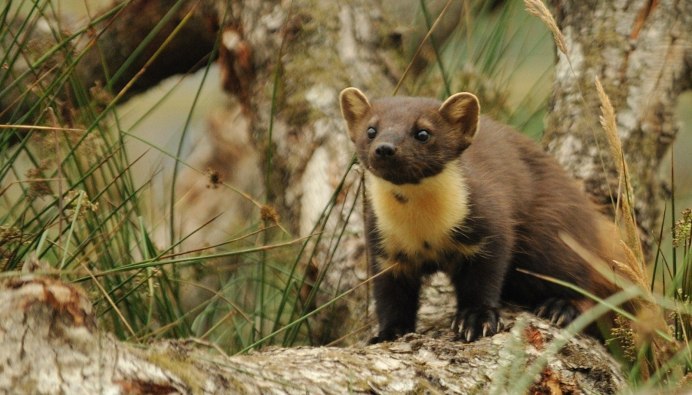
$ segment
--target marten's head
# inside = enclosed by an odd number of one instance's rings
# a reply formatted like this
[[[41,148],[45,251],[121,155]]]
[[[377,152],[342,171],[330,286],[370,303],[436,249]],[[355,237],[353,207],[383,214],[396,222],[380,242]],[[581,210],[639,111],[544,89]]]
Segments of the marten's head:
[[[467,92],[454,94],[442,103],[434,99],[410,97],[393,97],[370,101],[360,90],[351,87],[343,90],[340,95],[341,108],[343,116],[347,123],[349,136],[356,146],[358,158],[363,166],[376,176],[398,185],[405,184],[415,184],[426,178],[440,173],[450,161],[456,160],[470,144],[478,128],[480,107],[477,97]]]

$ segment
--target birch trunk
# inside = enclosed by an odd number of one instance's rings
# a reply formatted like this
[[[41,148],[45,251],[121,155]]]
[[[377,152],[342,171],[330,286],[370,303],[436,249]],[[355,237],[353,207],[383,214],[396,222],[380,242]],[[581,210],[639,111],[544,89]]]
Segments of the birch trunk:
[[[634,207],[645,251],[652,254],[661,217],[661,203],[666,193],[658,176],[661,161],[677,135],[678,127],[674,112],[679,94],[692,87],[692,2],[671,0],[583,1],[568,1],[552,0],[552,4],[558,24],[565,37],[569,56],[558,53],[554,91],[546,124],[544,144],[574,176],[584,181],[587,190],[603,205],[611,207],[611,198],[618,190],[618,179],[614,163],[599,122],[600,104],[595,88],[595,79],[599,78],[616,111],[618,131],[628,165],[635,199]]]
[[[229,124],[225,132],[228,136],[240,132],[249,135],[253,143],[242,150],[254,149],[258,154],[266,200],[271,209],[263,212],[277,212],[292,234],[310,235],[331,199],[334,203],[331,213],[318,230],[324,242],[312,246],[317,252],[303,267],[312,271],[314,281],[320,282],[320,291],[310,304],[320,306],[346,290],[354,289],[347,299],[338,302],[315,320],[319,343],[342,337],[367,322],[368,286],[358,286],[368,278],[363,247],[363,225],[360,204],[360,177],[358,171],[346,173],[352,158],[352,147],[340,115],[338,93],[346,86],[355,85],[379,96],[391,94],[396,77],[387,67],[398,60],[397,48],[387,44],[388,18],[379,10],[379,4],[362,0],[331,2],[302,0],[292,2],[290,7],[282,2],[250,1],[234,3],[232,14],[238,18],[226,25],[223,35],[221,61],[224,85],[246,110],[250,121],[247,130],[241,131]],[[332,252],[329,241],[340,235],[339,247]],[[346,339],[347,343],[358,340],[357,336]],[[274,217],[265,215],[263,219],[271,221]]]

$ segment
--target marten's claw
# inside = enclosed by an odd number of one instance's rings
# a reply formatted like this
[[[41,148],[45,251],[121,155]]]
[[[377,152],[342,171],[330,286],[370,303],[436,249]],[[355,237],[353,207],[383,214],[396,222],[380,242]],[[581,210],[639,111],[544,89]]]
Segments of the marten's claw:
[[[565,299],[555,298],[549,298],[535,309],[535,314],[539,317],[546,319],[556,326],[563,327],[571,323],[580,313],[571,301]]]
[[[499,313],[496,308],[467,308],[459,311],[452,325],[452,329],[456,334],[457,339],[467,342],[471,342],[476,340],[481,337],[491,336],[502,330],[503,326]]]

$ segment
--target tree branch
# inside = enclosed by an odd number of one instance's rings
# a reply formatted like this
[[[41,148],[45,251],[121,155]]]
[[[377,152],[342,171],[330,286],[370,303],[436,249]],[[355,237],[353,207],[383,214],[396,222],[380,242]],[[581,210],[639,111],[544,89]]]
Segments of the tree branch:
[[[517,325],[510,331],[469,344],[453,341],[447,333],[436,338],[418,334],[408,335],[399,341],[364,347],[339,348],[325,347],[272,348],[248,354],[228,357],[198,341],[156,341],[145,348],[115,340],[111,335],[98,330],[89,300],[78,287],[53,279],[27,276],[4,281],[0,286],[0,384],[1,392],[93,394],[98,393],[178,393],[182,394],[217,393],[393,393],[449,392],[464,393],[514,388],[517,379],[546,349],[551,341],[562,338],[565,333],[525,313],[518,316],[523,325]],[[571,338],[558,354],[550,357],[531,388],[531,392],[549,392],[614,393],[623,388],[624,382],[617,365],[594,340],[582,337]]]

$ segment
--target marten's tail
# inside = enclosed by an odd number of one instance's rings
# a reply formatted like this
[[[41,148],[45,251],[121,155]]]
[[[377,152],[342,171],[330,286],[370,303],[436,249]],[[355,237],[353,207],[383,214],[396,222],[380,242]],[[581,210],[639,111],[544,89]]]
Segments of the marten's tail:
[[[622,239],[621,230],[607,218],[602,216],[598,218],[598,227],[600,244],[597,249],[591,250],[586,248],[568,234],[560,234],[561,239],[590,265],[589,275],[595,295],[601,299],[606,299],[619,292],[634,287],[639,287],[639,291],[635,296],[624,301],[616,306],[622,311],[633,316],[646,315],[651,322],[652,327],[657,327],[665,324],[663,314],[658,314],[654,311],[657,307],[650,296],[648,279],[645,265]],[[597,321],[598,329],[592,328],[586,331],[602,339],[612,338],[611,330],[627,320],[617,321],[618,311],[610,311]],[[578,308],[583,312],[594,306],[597,302],[586,297],[578,303]],[[651,317],[660,317],[653,321]]]

